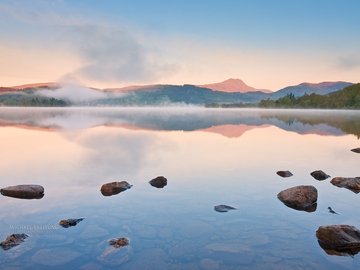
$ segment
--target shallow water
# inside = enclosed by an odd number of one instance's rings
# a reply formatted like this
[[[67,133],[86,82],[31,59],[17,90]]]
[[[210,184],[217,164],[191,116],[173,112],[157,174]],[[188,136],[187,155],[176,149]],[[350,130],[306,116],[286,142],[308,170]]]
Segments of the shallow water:
[[[39,200],[24,200],[0,196],[0,240],[12,233],[26,233],[30,236],[23,244],[6,251],[0,249],[0,269],[122,269],[334,269],[360,269],[360,256],[328,256],[318,244],[315,232],[320,225],[347,224],[360,228],[359,194],[331,185],[328,180],[318,182],[310,176],[310,172],[320,169],[332,176],[359,176],[360,155],[349,150],[360,146],[360,111],[326,111],[276,110],[176,108],[149,109],[125,108],[86,108],[48,109],[0,108],[0,187],[19,184],[39,184],[45,186],[45,196]],[[277,193],[284,189],[301,184],[314,185],[319,191],[317,211],[309,213],[288,208],[277,199]],[[103,183],[127,180],[134,187],[116,195],[106,198],[99,192]],[[126,237],[130,239],[129,247],[116,250],[109,249],[108,239]],[[164,174],[169,184],[162,189],[153,188],[147,181]],[[59,219],[84,218],[77,226],[65,229],[58,225]],[[221,204],[230,205],[238,209],[224,213],[214,212],[214,206]],[[275,174],[279,170],[289,170],[295,175],[289,178],[282,178]],[[327,206],[332,207],[339,215],[328,213]]]

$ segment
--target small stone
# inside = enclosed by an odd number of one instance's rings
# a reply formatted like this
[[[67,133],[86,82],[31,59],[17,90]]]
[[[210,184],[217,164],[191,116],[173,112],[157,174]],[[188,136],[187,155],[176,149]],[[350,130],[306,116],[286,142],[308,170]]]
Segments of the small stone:
[[[22,199],[41,199],[44,195],[44,189],[42,186],[38,185],[18,185],[16,186],[11,186],[4,188],[0,190],[1,194],[5,196],[17,198]]]
[[[320,181],[325,180],[330,177],[330,176],[325,173],[321,170],[316,170],[318,171],[313,171],[311,174],[311,176],[315,178],[315,179]]]
[[[277,195],[278,199],[284,203],[287,206],[294,209],[299,210],[310,212],[314,212],[316,210],[317,204],[316,205],[318,193],[316,188],[312,186],[297,186],[282,191]]]
[[[8,250],[14,247],[19,245],[29,236],[25,234],[11,234],[13,235],[9,235],[5,240],[0,243],[0,245],[4,250]]]
[[[294,175],[289,171],[278,171],[276,172],[277,174],[278,175],[285,178],[288,177],[290,177]]]
[[[59,223],[59,225],[65,228],[72,227],[70,226],[75,226],[84,219],[82,218],[78,218],[80,219],[71,219],[61,220]]]
[[[360,251],[360,231],[356,227],[348,225],[331,225],[329,226],[320,226],[316,232],[316,236],[318,240],[320,246],[324,249],[327,254],[332,255],[345,256],[350,255],[352,256],[356,254]]]
[[[133,186],[129,184],[129,183],[125,181],[120,181],[122,182],[113,182],[102,185],[101,189],[101,193],[105,196],[110,196],[114,195],[119,194],[119,193],[131,188]]]
[[[109,244],[114,247],[116,248],[120,248],[126,246],[130,245],[129,244],[129,240],[127,238],[123,237],[119,238],[109,240]]]
[[[360,153],[360,148],[353,148],[355,149],[351,149],[351,151],[356,153]]]
[[[237,209],[231,206],[225,205],[218,205],[214,207],[214,210],[218,212],[227,212],[231,210],[233,210]]]
[[[158,188],[162,188],[166,186],[167,184],[167,179],[163,176],[159,176],[155,178],[150,181],[149,180],[150,185],[155,187]]]
[[[345,188],[350,190],[354,192],[355,193],[359,193],[360,191],[360,177],[349,178],[339,177],[334,177],[330,182],[334,185],[341,188]]]

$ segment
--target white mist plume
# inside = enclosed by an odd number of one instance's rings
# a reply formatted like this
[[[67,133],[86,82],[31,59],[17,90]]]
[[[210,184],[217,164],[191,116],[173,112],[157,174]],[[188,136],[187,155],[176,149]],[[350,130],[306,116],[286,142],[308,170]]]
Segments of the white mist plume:
[[[98,90],[91,89],[84,86],[77,85],[73,84],[65,84],[67,85],[63,85],[61,88],[54,90],[41,90],[39,93],[42,95],[59,99],[65,99],[75,103],[82,102],[86,102],[98,99],[102,99],[107,97],[107,94],[102,92]]]

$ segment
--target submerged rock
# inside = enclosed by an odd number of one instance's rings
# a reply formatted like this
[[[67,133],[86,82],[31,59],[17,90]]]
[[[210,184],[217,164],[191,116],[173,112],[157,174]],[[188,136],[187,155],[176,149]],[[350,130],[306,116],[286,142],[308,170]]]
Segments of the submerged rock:
[[[360,148],[354,148],[356,149],[351,149],[351,151],[356,153],[360,153]]]
[[[166,186],[167,184],[167,179],[163,176],[159,176],[155,178],[150,181],[149,180],[150,185],[155,187],[158,188],[162,188]]]
[[[119,238],[109,240],[109,244],[114,247],[117,248],[119,248],[129,245],[129,240],[127,238],[123,237]]]
[[[44,195],[44,189],[42,186],[38,185],[18,185],[16,186],[11,186],[4,188],[0,190],[1,194],[5,196],[17,198],[22,199],[41,199]]]
[[[311,176],[315,178],[315,179],[320,181],[325,180],[330,177],[330,176],[326,174],[326,173],[321,170],[316,170],[318,171],[313,171],[311,174]]]
[[[286,177],[290,177],[294,175],[289,171],[278,171],[276,172],[277,174],[278,175],[285,178]]]
[[[70,226],[75,226],[84,219],[82,218],[78,218],[80,219],[71,219],[61,220],[59,223],[59,225],[65,228],[72,227]]]
[[[334,185],[341,188],[345,188],[350,190],[354,192],[355,193],[359,193],[360,191],[360,177],[349,178],[341,177],[334,177],[330,182]]]
[[[28,236],[29,235],[23,234],[11,234],[13,235],[9,235],[5,240],[0,243],[0,246],[5,250],[11,249],[11,248],[16,246],[22,243]]]
[[[129,184],[129,183],[125,181],[120,181],[122,182],[113,182],[102,185],[101,189],[101,193],[105,196],[110,196],[114,195],[119,194],[119,193],[131,188],[133,186]]]
[[[130,242],[127,238],[123,237],[119,238],[117,238],[109,240],[110,247],[105,248],[101,255],[97,257],[97,260],[106,265],[115,266],[123,264],[129,261],[131,253],[131,247],[129,246],[129,242]]]
[[[214,210],[218,212],[227,212],[231,210],[233,210],[237,209],[231,206],[225,205],[218,205],[214,207]]]
[[[316,188],[312,186],[306,186],[302,185],[304,186],[298,186],[287,189],[282,191],[277,195],[278,199],[282,202],[287,206],[294,209],[299,210],[310,212],[314,212],[317,207],[317,203],[316,205],[318,193]]]
[[[356,227],[348,225],[331,225],[329,226],[320,226],[316,232],[316,236],[318,240],[320,246],[324,249],[327,254],[332,255],[337,255],[342,256],[353,255],[357,254],[360,250],[360,231]]]

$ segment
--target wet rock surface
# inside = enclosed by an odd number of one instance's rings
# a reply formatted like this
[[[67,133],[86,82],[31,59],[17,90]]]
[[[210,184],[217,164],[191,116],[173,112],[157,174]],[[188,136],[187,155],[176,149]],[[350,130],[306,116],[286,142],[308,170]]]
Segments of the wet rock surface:
[[[316,205],[318,193],[316,188],[312,186],[297,186],[282,191],[277,195],[278,199],[282,202],[287,206],[294,209],[304,211],[310,212],[314,212],[316,210],[317,204]]]
[[[316,232],[316,236],[318,240],[320,246],[324,249],[327,254],[332,255],[344,256],[357,254],[360,250],[360,231],[356,227],[348,225],[331,225],[329,226],[320,226]]]
[[[321,170],[315,170],[317,171],[313,171],[311,174],[311,176],[317,180],[321,181],[325,180],[330,177],[330,176],[326,174],[326,173]]]
[[[15,186],[11,186],[4,188],[0,189],[1,194],[5,196],[17,198],[22,199],[41,199],[44,195],[44,189],[42,186],[38,185],[17,185]]]
[[[289,171],[277,171],[276,174],[284,178],[290,177],[294,175]]]
[[[12,248],[21,244],[29,236],[26,234],[11,234],[13,235],[9,235],[5,240],[0,243],[0,245],[4,250],[8,250]]]
[[[102,195],[106,196],[110,196],[114,195],[119,194],[119,193],[131,188],[133,186],[128,183],[129,182],[123,181],[119,181],[121,182],[113,182],[102,185],[101,190]]]
[[[351,149],[351,151],[356,153],[360,153],[360,147],[358,148]]]
[[[129,239],[128,239],[124,237],[120,237],[122,238],[117,238],[109,240],[109,244],[115,248],[120,248],[126,246],[130,245],[129,244]]]
[[[167,179],[163,176],[159,176],[149,181],[150,185],[155,187],[158,188],[162,188],[166,186],[167,184]]]
[[[221,212],[222,213],[227,212],[231,210],[235,210],[237,209],[231,206],[225,205],[216,205],[218,206],[214,206],[214,210],[217,212]]]
[[[360,191],[360,177],[347,178],[343,177],[334,177],[330,182],[334,185],[341,188],[345,188],[350,190],[354,192],[355,193],[359,193]]]
[[[84,220],[83,218],[78,218],[80,219],[72,219],[60,220],[59,225],[65,228],[66,228],[70,227],[75,226],[80,222]]]

